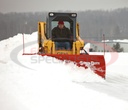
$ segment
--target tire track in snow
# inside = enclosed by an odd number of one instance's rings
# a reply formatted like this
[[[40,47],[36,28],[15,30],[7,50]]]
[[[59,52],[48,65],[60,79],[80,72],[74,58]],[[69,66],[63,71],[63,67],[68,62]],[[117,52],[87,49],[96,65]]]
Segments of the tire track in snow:
[[[113,97],[119,98],[119,99],[123,100],[128,101],[128,77],[126,76],[121,75],[121,73],[115,74],[117,73],[110,71],[105,72],[107,73],[105,82],[100,82],[84,83],[79,83],[85,87],[92,89],[96,91],[98,91],[104,93]]]

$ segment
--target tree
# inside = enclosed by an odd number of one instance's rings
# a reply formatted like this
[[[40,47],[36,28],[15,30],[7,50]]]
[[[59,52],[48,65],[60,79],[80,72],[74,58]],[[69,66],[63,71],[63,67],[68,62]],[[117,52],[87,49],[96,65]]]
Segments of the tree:
[[[121,48],[119,42],[117,42],[117,43],[113,45],[113,50],[117,52],[123,52],[124,50],[125,49]]]

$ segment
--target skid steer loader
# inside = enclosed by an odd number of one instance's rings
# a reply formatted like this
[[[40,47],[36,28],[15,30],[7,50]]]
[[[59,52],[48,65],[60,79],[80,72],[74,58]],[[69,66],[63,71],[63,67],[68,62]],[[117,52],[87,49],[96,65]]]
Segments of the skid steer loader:
[[[84,52],[86,53],[81,53],[81,50],[84,50],[84,44],[85,46],[84,40],[81,39],[79,29],[79,25],[76,21],[77,17],[77,13],[63,13],[49,12],[47,17],[47,21],[45,22],[38,22],[38,40],[39,50],[38,54],[42,56],[48,56],[56,58],[60,60],[74,62],[74,64],[80,67],[84,67],[85,69],[87,68],[91,68],[92,71],[98,75],[104,78],[105,78],[106,67],[105,64],[104,56],[102,55],[89,55],[85,50]],[[57,26],[57,25],[60,20],[64,21],[65,26],[69,28],[72,34],[72,38],[68,39],[69,38],[61,38],[53,39],[52,33],[52,29]],[[69,50],[64,49],[66,48],[60,49],[56,49],[56,42],[69,42],[71,47],[71,49]]]

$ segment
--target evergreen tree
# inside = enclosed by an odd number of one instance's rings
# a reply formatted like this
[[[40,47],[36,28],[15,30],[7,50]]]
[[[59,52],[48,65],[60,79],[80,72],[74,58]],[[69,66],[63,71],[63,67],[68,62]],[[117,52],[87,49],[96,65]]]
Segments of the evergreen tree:
[[[123,52],[124,49],[120,47],[120,45],[118,41],[117,43],[113,45],[113,50],[117,52]]]

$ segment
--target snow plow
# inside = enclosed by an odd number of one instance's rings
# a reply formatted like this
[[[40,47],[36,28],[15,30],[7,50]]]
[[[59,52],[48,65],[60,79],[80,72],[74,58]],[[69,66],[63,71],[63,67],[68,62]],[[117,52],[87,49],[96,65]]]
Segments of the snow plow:
[[[91,68],[92,71],[98,75],[104,78],[105,78],[105,74],[106,70],[105,60],[103,55],[89,55],[84,49],[85,44],[84,40],[81,39],[79,29],[79,25],[76,21],[77,17],[77,13],[59,13],[49,12],[48,14],[47,21],[45,22],[38,22],[38,44],[39,48],[37,49],[39,50],[37,54],[41,55],[42,56],[48,56],[56,58],[63,61],[72,62],[79,67],[87,68]],[[52,30],[57,26],[59,21],[63,21],[64,25],[69,29],[72,34],[72,37],[68,38],[61,38],[63,37],[54,38],[53,35]],[[65,47],[61,48],[56,48],[57,46],[56,42],[60,42],[58,43],[64,42],[68,42],[70,49],[66,49]],[[82,50],[84,50],[84,53],[81,53]],[[25,53],[22,54],[26,55]]]

